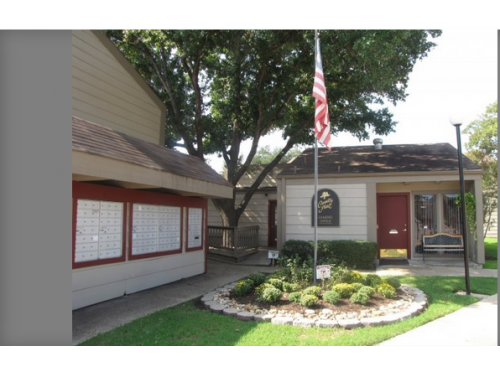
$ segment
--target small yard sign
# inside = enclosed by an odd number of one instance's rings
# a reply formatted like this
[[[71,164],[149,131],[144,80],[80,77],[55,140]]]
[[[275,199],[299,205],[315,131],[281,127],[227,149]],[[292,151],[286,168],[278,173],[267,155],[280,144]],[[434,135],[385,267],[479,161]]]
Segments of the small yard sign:
[[[330,277],[330,270],[331,266],[329,265],[318,265],[316,268],[316,273],[317,279],[329,279]]]
[[[272,250],[268,251],[268,258],[271,259],[278,259],[279,257],[279,251],[277,250]]]

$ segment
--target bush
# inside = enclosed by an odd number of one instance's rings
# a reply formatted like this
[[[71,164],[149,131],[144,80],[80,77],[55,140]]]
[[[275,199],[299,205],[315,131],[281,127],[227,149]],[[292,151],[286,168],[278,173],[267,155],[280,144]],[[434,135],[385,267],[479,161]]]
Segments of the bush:
[[[242,297],[248,294],[252,291],[254,285],[252,280],[248,279],[245,279],[238,282],[233,289],[232,292],[236,297]]]
[[[298,303],[300,303],[300,300],[302,296],[302,293],[300,292],[293,292],[289,294],[288,299],[293,302]]]
[[[311,286],[307,288],[303,291],[304,296],[305,295],[313,295],[319,298],[320,294],[321,296],[321,291],[322,291],[320,287],[318,286]]]
[[[319,298],[313,295],[308,295],[302,294],[302,295],[299,302],[302,305],[308,307],[314,306],[317,303],[318,299]]]
[[[258,272],[260,273],[255,273],[248,276],[248,279],[252,280],[254,282],[254,286],[256,287],[260,285],[266,281],[267,277],[264,273],[262,273]]]
[[[354,292],[358,292],[361,288],[365,286],[365,285],[359,282],[354,282],[356,283],[352,283],[352,286],[354,290]]]
[[[283,268],[280,273],[280,274],[285,276],[285,280],[294,283],[302,285],[309,285],[309,284],[313,278],[313,267],[314,261],[310,256],[305,259],[301,259],[297,254],[291,258],[283,257],[281,260],[281,264]]]
[[[389,277],[384,280],[384,281],[395,288],[395,289],[399,289],[401,285],[401,284],[398,278],[394,277]]]
[[[348,267],[360,269],[373,269],[374,267],[378,246],[375,242],[361,241],[338,240],[334,241],[318,241],[317,256],[317,260],[319,264],[328,264],[333,263],[337,264],[344,263]],[[304,261],[313,256],[314,250],[314,241],[289,240],[285,242],[282,251],[283,255],[289,258],[297,257]]]
[[[338,292],[342,299],[343,298],[348,298],[354,293],[354,289],[352,285],[353,284],[343,283],[339,283],[341,284],[337,284],[332,287],[332,290]]]
[[[360,292],[356,292],[358,293],[355,293],[351,296],[350,301],[357,304],[365,305],[368,301],[370,298],[371,297],[367,294]]]
[[[379,276],[375,274],[368,274],[367,276],[366,274],[364,281],[365,285],[375,288],[377,288],[382,282],[383,281],[380,276]]]
[[[272,285],[276,288],[282,291],[283,289],[283,281],[279,279],[275,278],[269,278],[267,281],[267,283]]]
[[[368,286],[364,286],[357,291],[359,293],[367,294],[370,298],[374,295],[376,291],[373,287]]]
[[[323,300],[324,300],[329,303],[334,304],[335,304],[339,301],[341,297],[339,293],[333,290],[329,291],[328,291],[323,294]]]
[[[295,283],[291,283],[284,281],[282,285],[283,285],[283,291],[287,293],[297,292],[301,290],[301,289],[300,285]]]
[[[274,287],[267,287],[263,292],[260,298],[261,300],[266,302],[271,303],[278,301],[281,297],[282,295],[282,291]]]
[[[255,288],[255,290],[254,294],[256,295],[258,301],[259,300],[262,295],[265,289],[269,288],[274,286],[268,283],[263,283],[261,284]]]
[[[393,298],[396,294],[396,289],[392,286],[386,282],[382,282],[379,286],[378,285],[377,292],[381,295],[386,298]]]

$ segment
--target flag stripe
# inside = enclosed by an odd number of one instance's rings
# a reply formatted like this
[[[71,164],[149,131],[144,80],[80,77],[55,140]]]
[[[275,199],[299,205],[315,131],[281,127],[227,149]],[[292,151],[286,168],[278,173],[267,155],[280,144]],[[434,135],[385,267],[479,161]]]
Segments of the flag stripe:
[[[314,128],[316,139],[323,144],[330,150],[331,137],[330,122],[328,109],[326,89],[324,80],[320,49],[319,38],[316,41],[316,51],[315,62],[316,60],[314,82],[312,95],[315,99],[315,128]]]

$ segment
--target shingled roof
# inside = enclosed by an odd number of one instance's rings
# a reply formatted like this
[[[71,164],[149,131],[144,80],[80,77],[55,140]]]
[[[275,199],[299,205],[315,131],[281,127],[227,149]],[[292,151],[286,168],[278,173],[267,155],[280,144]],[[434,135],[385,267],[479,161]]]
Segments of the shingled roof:
[[[72,121],[72,149],[90,154],[101,156],[133,164],[154,170],[171,173],[176,175],[213,183],[224,186],[232,187],[232,185],[199,158],[181,153],[128,135],[73,116]]]
[[[385,145],[378,151],[372,146],[335,147],[329,151],[325,148],[319,148],[318,153],[318,175],[336,175],[360,173],[366,174],[425,172],[445,172],[458,171],[457,149],[447,143],[438,143],[436,144],[413,144]],[[314,175],[314,149],[307,149],[286,167],[281,172],[277,177],[289,176]],[[481,168],[464,156],[463,160],[464,170],[481,172]]]

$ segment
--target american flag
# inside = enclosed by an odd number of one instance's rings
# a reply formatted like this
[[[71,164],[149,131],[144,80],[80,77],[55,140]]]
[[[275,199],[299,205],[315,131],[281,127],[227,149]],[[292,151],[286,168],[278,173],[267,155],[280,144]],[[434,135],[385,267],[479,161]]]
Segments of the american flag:
[[[315,74],[313,90],[313,96],[316,100],[315,105],[315,135],[318,141],[325,145],[329,151],[331,146],[330,122],[328,108],[327,97],[321,58],[319,38],[316,38],[316,51]]]

